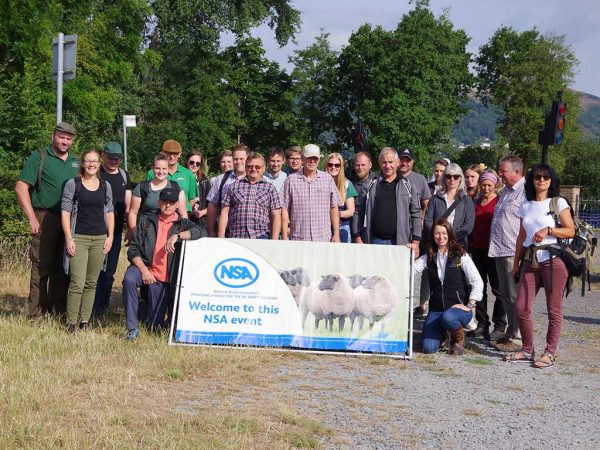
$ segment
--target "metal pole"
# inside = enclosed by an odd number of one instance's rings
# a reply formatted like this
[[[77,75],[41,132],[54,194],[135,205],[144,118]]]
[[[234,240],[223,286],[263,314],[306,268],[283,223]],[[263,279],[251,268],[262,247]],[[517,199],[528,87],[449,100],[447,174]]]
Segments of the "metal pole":
[[[542,147],[542,158],[541,163],[543,164],[547,164],[548,162],[548,144],[546,143],[544,143]]]
[[[63,89],[64,55],[64,33],[58,33],[57,42],[57,61],[58,59],[57,68],[57,91],[56,122],[57,124],[62,122],[62,105]]]
[[[127,143],[126,128],[127,130],[125,115],[123,117],[123,140],[124,160],[124,169],[128,171],[128,164],[127,147]]]

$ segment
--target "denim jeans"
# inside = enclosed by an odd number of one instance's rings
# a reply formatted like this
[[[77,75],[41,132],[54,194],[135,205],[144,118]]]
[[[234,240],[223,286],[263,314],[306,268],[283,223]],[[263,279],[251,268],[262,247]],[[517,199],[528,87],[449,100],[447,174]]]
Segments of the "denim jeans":
[[[396,239],[386,240],[388,239],[381,239],[377,237],[373,237],[372,240],[372,244],[379,245],[396,245],[397,242]]]
[[[445,331],[451,331],[467,325],[472,320],[472,312],[463,310],[459,308],[449,308],[444,311],[430,311],[425,321],[422,333],[422,341],[423,353],[434,353],[438,351],[442,339]]]
[[[351,243],[351,236],[350,225],[348,224],[344,224],[340,225],[340,242],[343,243]]]
[[[109,302],[114,280],[114,275],[116,271],[120,253],[122,236],[121,233],[115,233],[113,240],[111,249],[108,254],[105,270],[101,271],[98,277],[93,310],[95,314],[101,314],[105,312],[109,305]]]
[[[158,281],[152,284],[148,285],[148,305],[144,317],[140,317],[141,321],[151,328],[157,328],[162,326],[169,302],[173,299],[174,291],[170,284]],[[139,269],[133,265],[128,268],[123,280],[123,301],[126,317],[126,326],[128,330],[138,329],[138,302],[137,289],[143,285],[142,275]]]

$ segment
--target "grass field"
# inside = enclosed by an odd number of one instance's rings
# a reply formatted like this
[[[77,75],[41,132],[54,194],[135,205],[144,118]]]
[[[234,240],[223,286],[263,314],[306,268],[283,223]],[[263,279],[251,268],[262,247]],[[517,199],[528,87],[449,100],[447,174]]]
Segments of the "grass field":
[[[0,241],[0,422],[0,448],[207,448],[312,448],[318,446],[318,438],[330,432],[310,417],[296,415],[286,398],[271,396],[262,384],[261,374],[284,359],[302,357],[285,353],[197,347],[168,346],[166,334],[143,333],[138,341],[131,343],[124,339],[123,314],[117,290],[111,302],[111,312],[100,321],[95,321],[92,331],[69,335],[60,321],[50,316],[33,323],[24,317],[29,275],[24,250],[14,242]],[[125,264],[123,257],[119,268],[122,275]]]

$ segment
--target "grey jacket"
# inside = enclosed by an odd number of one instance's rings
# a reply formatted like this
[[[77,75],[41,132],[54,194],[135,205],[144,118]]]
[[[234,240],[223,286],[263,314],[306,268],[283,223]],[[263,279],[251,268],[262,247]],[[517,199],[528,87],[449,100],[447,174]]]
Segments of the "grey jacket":
[[[63,189],[61,204],[61,211],[63,211],[71,213],[70,222],[71,236],[74,236],[77,220],[79,206],[79,202],[77,198],[75,198],[76,190],[76,185],[75,178],[67,180]],[[112,190],[110,184],[106,181],[100,180],[101,183],[105,183],[105,198],[104,211],[105,223],[106,221],[106,214],[110,212],[114,212],[114,207],[112,201]],[[69,259],[65,249],[63,260],[63,268],[65,273],[69,274]],[[103,271],[106,266],[106,257],[102,267]]]
[[[399,181],[396,188],[396,210],[397,214],[396,235],[396,240],[398,245],[404,245],[410,243],[414,240],[420,240],[422,229],[422,213],[417,194],[413,186],[407,179],[400,177]],[[383,177],[379,176],[370,181],[364,194],[359,195],[356,201],[355,210],[351,226],[352,233],[353,237],[360,235],[364,243],[372,243],[372,215],[376,200],[377,188]]]
[[[467,241],[468,235],[472,232],[475,220],[475,211],[473,202],[471,198],[462,191],[456,198],[457,205],[454,211],[453,230],[459,243],[467,249]],[[424,224],[425,233],[424,234],[424,240],[429,240],[432,226],[438,219],[440,219],[448,208],[443,191],[438,191],[431,199],[427,207]]]

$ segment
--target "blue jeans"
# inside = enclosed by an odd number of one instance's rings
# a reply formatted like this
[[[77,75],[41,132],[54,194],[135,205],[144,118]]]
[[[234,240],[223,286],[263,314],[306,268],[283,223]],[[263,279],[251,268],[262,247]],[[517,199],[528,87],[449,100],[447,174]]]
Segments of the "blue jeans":
[[[107,255],[106,266],[105,270],[101,271],[98,277],[96,288],[94,304],[93,309],[95,314],[101,314],[105,312],[109,305],[109,302],[114,280],[114,275],[116,271],[121,247],[121,241],[122,237],[121,233],[115,233],[113,240],[111,249]]]
[[[174,291],[170,284],[158,281],[152,284],[148,285],[148,304],[147,311],[144,316],[139,319],[151,328],[158,328],[162,326],[169,302],[173,299]],[[122,293],[123,301],[126,317],[126,326],[128,330],[138,329],[138,302],[137,289],[143,285],[142,275],[139,269],[133,265],[128,268],[123,280],[123,289]]]
[[[396,245],[397,243],[396,239],[389,240],[377,238],[378,237],[372,237],[372,244],[379,245]]]
[[[472,312],[463,310],[459,308],[449,308],[442,312],[436,311],[430,311],[425,321],[422,333],[422,341],[423,353],[434,353],[438,351],[442,339],[445,331],[451,331],[467,325],[472,320]]]
[[[342,224],[340,227],[340,242],[343,243],[351,243],[351,239],[350,224]]]

